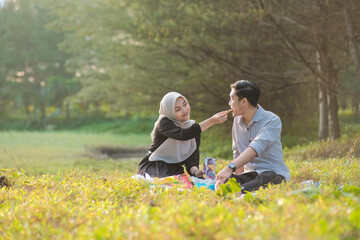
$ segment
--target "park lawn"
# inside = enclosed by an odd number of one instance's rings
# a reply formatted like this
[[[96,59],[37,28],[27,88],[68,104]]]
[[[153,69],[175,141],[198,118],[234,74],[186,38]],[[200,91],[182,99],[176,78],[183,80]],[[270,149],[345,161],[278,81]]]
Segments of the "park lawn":
[[[29,175],[53,174],[58,172],[72,169],[113,171],[117,169],[124,171],[132,171],[140,160],[136,158],[127,158],[119,160],[106,159],[98,160],[89,156],[89,149],[101,146],[116,147],[120,146],[127,147],[140,147],[146,149],[150,143],[150,137],[146,134],[127,134],[119,135],[107,133],[94,133],[70,132],[29,132],[5,131],[0,133],[0,168],[8,168],[23,169]]]
[[[96,160],[84,157],[84,145],[121,144],[131,146],[148,143],[148,136],[133,136],[133,141],[128,137],[96,134],[48,133],[26,133],[6,132],[1,134],[1,150],[11,152],[13,157],[18,150],[23,160],[17,164],[32,162],[41,166],[29,168],[29,173],[15,166],[3,167],[2,162],[0,173],[9,179],[12,187],[0,189],[0,239],[360,239],[360,167],[359,150],[356,145],[360,135],[346,136],[334,143],[318,142],[291,149],[285,149],[284,155],[292,176],[288,183],[259,190],[254,194],[243,196],[231,193],[232,187],[226,195],[206,189],[185,189],[150,187],[148,183],[130,178],[135,172],[137,161],[122,161],[125,165],[120,165],[118,160]],[[54,167],[47,173],[41,171],[48,169],[46,165],[54,161],[62,168],[59,172]],[[225,166],[229,160],[218,158],[217,165],[218,170]],[[93,161],[98,162],[97,169],[91,166]],[[75,165],[76,161],[84,161],[83,165]],[[1,159],[9,155],[2,152]]]

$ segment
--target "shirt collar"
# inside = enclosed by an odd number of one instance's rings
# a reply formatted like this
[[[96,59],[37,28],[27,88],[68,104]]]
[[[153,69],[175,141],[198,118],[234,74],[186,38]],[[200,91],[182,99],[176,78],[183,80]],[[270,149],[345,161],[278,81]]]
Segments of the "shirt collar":
[[[251,121],[248,126],[252,125],[254,122],[258,122],[260,119],[261,121],[261,119],[264,114],[264,112],[265,112],[263,108],[258,104],[257,106],[257,110],[254,115]],[[239,124],[244,125],[246,124],[243,121],[243,116],[241,115],[238,121]]]

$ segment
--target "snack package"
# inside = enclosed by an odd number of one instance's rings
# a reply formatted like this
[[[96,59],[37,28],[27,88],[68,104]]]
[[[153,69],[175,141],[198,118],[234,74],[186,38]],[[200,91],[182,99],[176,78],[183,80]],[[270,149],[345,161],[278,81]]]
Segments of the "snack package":
[[[198,188],[205,188],[213,190],[215,190],[215,188],[216,180],[215,180],[208,178],[204,179],[191,176],[193,177],[191,177],[192,179],[195,187],[196,186]]]
[[[162,178],[154,178],[154,180],[149,184],[151,185],[155,185],[171,187],[182,188],[192,188],[193,186],[191,178],[185,173],[181,174]]]
[[[215,169],[216,171],[216,158],[209,157],[205,157],[204,160],[204,173],[203,177],[204,179],[209,178],[215,180],[216,176]]]

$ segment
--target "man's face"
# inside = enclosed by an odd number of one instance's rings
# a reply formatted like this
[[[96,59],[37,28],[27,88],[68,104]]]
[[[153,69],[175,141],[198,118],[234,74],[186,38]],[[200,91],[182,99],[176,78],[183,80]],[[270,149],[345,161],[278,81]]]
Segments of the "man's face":
[[[237,116],[242,115],[244,111],[244,107],[243,100],[242,98],[239,102],[239,100],[235,93],[235,89],[232,88],[230,94],[230,99],[229,103],[228,103],[231,109],[232,109],[232,113],[234,117]]]

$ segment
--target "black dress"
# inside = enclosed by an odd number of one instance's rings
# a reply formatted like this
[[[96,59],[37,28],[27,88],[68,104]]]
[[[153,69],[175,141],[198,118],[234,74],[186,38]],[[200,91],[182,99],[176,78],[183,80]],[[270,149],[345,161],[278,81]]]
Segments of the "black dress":
[[[153,142],[149,149],[149,153],[145,156],[139,164],[137,173],[143,175],[146,173],[153,177],[163,177],[185,173],[183,167],[185,165],[187,172],[191,175],[190,169],[194,166],[199,167],[199,151],[201,131],[200,125],[195,123],[190,128],[184,129],[180,127],[175,125],[172,121],[165,117],[160,120],[155,130],[155,134]],[[195,138],[196,142],[196,149],[192,155],[183,161],[178,163],[170,164],[163,161],[149,161],[149,158],[152,152],[154,152],[167,138],[171,138],[177,140],[181,140],[185,141]]]

